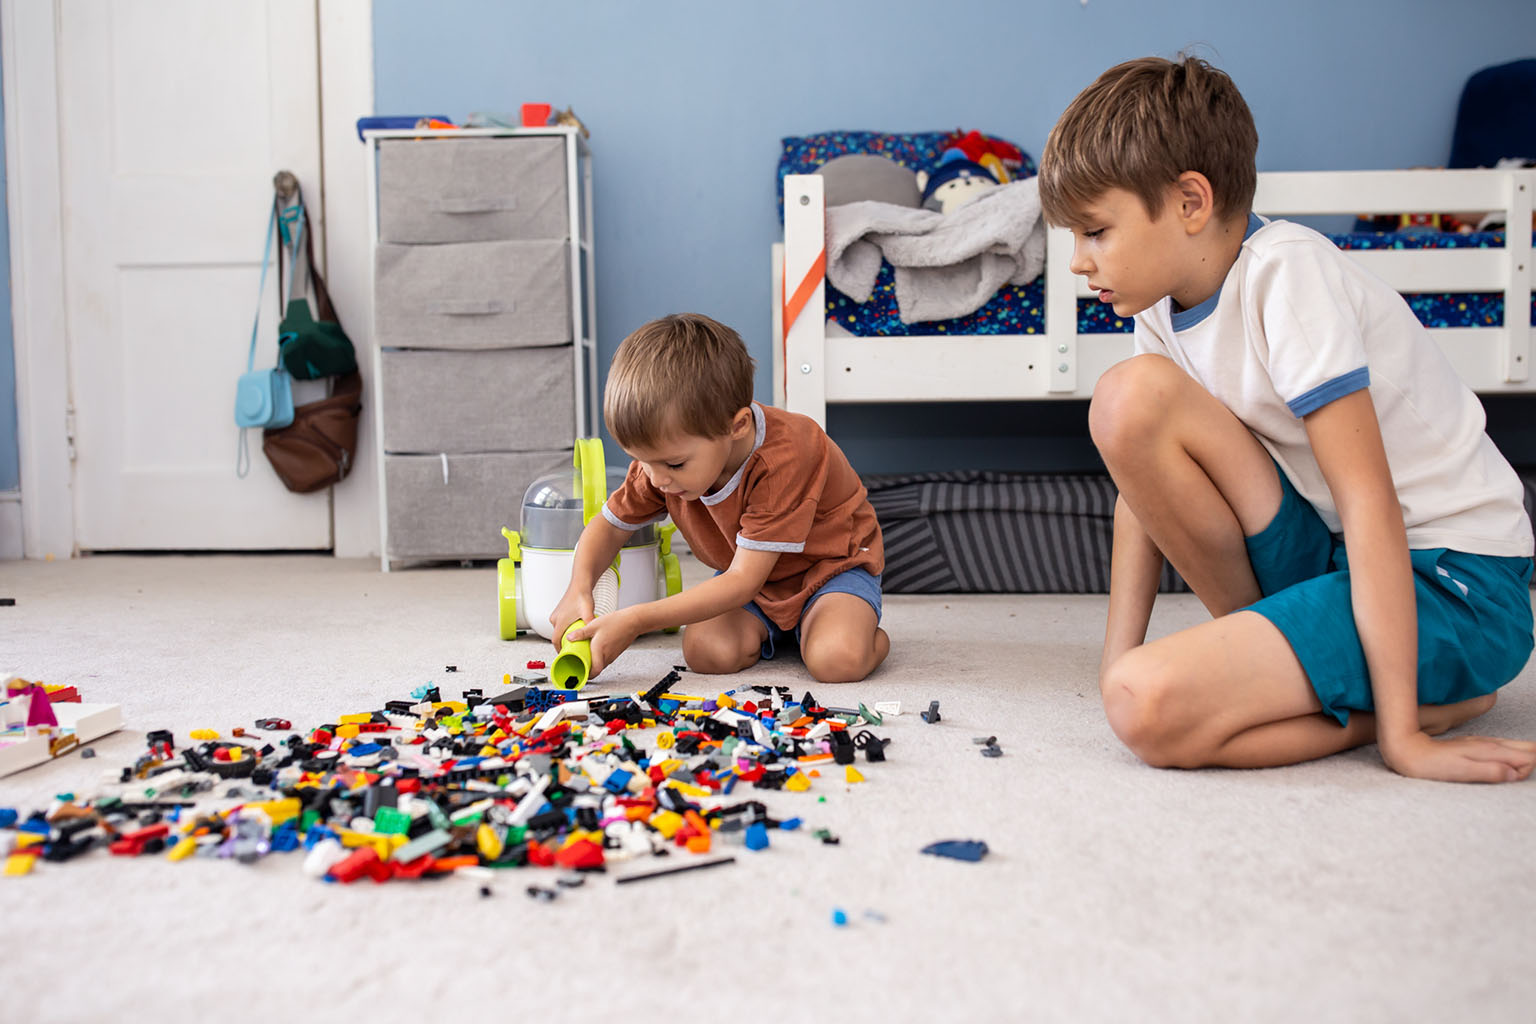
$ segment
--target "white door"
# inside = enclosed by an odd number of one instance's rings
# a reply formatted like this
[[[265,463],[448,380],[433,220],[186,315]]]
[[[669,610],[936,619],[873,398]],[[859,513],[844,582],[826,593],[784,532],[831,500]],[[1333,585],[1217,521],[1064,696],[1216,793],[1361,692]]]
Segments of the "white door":
[[[234,383],[246,365],[273,174],[283,168],[298,175],[316,229],[321,223],[319,95],[315,0],[59,0],[58,59],[65,279],[73,428],[76,537],[81,550],[314,549],[331,547],[330,492],[296,496],[283,487],[261,453],[261,431],[249,431],[250,471],[242,480],[235,472],[238,431],[233,422]],[[269,272],[256,357],[257,369],[275,365],[278,312],[275,273]]]

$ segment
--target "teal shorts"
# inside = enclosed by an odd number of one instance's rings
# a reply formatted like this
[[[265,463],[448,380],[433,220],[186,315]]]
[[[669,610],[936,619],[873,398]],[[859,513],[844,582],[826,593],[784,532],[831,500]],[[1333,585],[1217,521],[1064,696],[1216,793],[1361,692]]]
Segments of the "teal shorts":
[[[1344,724],[1351,710],[1371,711],[1374,706],[1366,663],[1353,616],[1348,561],[1342,538],[1332,536],[1314,508],[1300,496],[1277,466],[1282,492],[1281,506],[1273,521],[1260,533],[1246,539],[1247,551],[1263,597],[1248,607],[1271,621],[1284,634],[1326,712]],[[1533,648],[1533,615],[1529,588],[1533,559],[1470,554],[1443,548],[1410,550],[1418,615],[1418,703],[1445,705],[1492,693],[1522,671]]]

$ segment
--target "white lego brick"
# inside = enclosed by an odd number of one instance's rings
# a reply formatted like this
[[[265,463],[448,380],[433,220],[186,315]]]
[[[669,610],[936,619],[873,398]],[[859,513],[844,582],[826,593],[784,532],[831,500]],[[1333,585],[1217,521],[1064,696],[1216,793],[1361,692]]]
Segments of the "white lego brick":
[[[124,724],[121,704],[108,704],[63,702],[54,704],[53,709],[61,729],[74,732],[81,744],[85,744],[122,728]]]
[[[43,763],[50,759],[48,738],[40,736],[0,737],[0,776],[12,774]]]

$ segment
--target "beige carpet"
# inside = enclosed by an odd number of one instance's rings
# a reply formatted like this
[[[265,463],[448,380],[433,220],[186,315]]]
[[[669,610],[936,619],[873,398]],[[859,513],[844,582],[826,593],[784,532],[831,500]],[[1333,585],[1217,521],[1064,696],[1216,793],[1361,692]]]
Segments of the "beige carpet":
[[[545,905],[522,893],[536,869],[500,874],[489,899],[467,880],[342,887],[306,879],[298,855],[274,855],[250,868],[226,861],[115,858],[103,852],[0,881],[0,910],[10,938],[0,959],[0,1018],[13,1022],[179,1019],[533,1020],[811,1020],[1530,1021],[1536,1017],[1536,784],[1479,789],[1404,780],[1384,770],[1373,748],[1286,770],[1175,772],[1145,768],[1119,746],[1104,722],[1093,682],[1105,599],[1073,596],[891,597],[885,613],[894,653],[872,680],[845,688],[813,687],[824,702],[898,700],[912,713],[938,698],[944,721],[929,726],[910,713],[889,724],[888,763],[865,766],[868,782],[851,788],[827,775],[809,794],[768,793],[771,811],[835,831],[841,845],[775,832],[773,848],[715,870],[622,887],[601,876]],[[0,807],[37,808],[58,792],[90,793],[102,775],[137,756],[147,729],[228,728],[277,714],[304,725],[379,706],[423,683],[491,689],[545,645],[496,639],[493,571],[424,568],[381,575],[373,562],[276,557],[98,557],[70,562],[1,562],[0,665],[124,704],[130,728],[95,744],[95,761],[72,757],[0,781]],[[646,638],[597,683],[628,692],[656,681],[680,656],[675,636]],[[1478,730],[1536,738],[1536,666],[1511,685]],[[978,865],[919,855],[930,840],[984,838],[992,854]],[[1162,599],[1153,626],[1159,634],[1204,618],[1192,597]],[[739,682],[812,687],[793,659],[751,669]],[[971,739],[995,734],[1006,756],[985,760]]]

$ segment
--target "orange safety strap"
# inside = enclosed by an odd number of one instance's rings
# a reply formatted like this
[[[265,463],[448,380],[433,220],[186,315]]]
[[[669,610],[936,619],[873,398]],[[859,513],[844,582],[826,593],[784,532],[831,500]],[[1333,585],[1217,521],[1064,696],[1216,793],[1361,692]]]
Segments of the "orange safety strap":
[[[788,361],[787,354],[787,338],[791,328],[809,300],[817,285],[821,283],[825,273],[825,248],[818,253],[791,298],[787,293],[787,278],[783,279],[782,284],[785,295],[781,297],[783,312],[782,320],[783,324],[781,343],[784,347],[784,385],[787,394]]]

